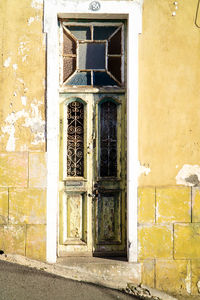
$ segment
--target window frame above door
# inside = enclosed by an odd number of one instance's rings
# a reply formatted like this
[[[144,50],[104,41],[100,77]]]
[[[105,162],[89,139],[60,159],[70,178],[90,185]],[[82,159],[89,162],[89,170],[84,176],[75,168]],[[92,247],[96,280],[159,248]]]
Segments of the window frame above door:
[[[46,251],[46,260],[50,263],[56,262],[57,252],[57,226],[58,204],[59,152],[59,145],[58,141],[59,129],[59,93],[65,93],[61,88],[59,91],[59,39],[58,18],[106,19],[110,20],[115,19],[121,20],[126,19],[128,24],[127,33],[127,85],[126,89],[128,110],[127,119],[128,136],[127,137],[127,162],[128,160],[127,169],[128,173],[127,180],[127,238],[128,260],[131,262],[137,261],[137,182],[138,174],[137,170],[138,162],[138,35],[142,30],[142,4],[143,0],[127,1],[126,0],[120,1],[97,1],[100,5],[100,9],[95,11],[91,9],[91,1],[69,0],[44,0],[44,31],[47,35],[46,41],[47,51],[46,93],[47,113],[47,218]],[[77,87],[73,88],[70,92],[77,92]],[[90,89],[84,89],[84,93],[91,92]],[[97,88],[96,92],[100,92]],[[92,92],[95,93],[95,88]]]
[[[86,88],[93,92],[93,90],[98,90],[99,93],[104,90],[109,91],[114,91],[119,90],[124,93],[126,84],[126,72],[125,67],[126,63],[125,58],[125,49],[126,51],[125,42],[126,20],[109,20],[97,20],[89,19],[82,21],[77,19],[71,20],[63,19],[59,19],[59,50],[60,80],[60,89],[62,89],[62,92],[70,92],[73,88],[73,84],[69,84],[70,80],[78,73],[86,72],[90,73],[91,79],[91,83],[88,85],[76,85],[76,88],[84,90]],[[94,43],[92,44],[105,43],[105,69],[99,69],[91,68],[83,70],[79,67],[80,46],[86,43]],[[117,55],[109,54],[108,46],[109,44],[109,39],[116,34],[116,33],[121,30],[121,53]],[[95,27],[117,27],[114,31],[107,39],[103,39],[99,40],[94,38],[93,32]],[[75,37],[68,27],[72,27],[76,27],[74,26],[80,27],[78,26],[86,27],[90,28],[91,34],[90,39],[79,39]],[[116,84],[102,84],[102,86],[96,85],[93,81],[93,72],[106,72],[111,80],[115,81]],[[121,60],[120,73],[120,82],[109,70],[109,58],[118,56]],[[69,59],[73,57],[76,62],[76,67],[72,74],[65,79],[63,75],[63,66],[65,57]],[[64,55],[63,51],[64,39],[63,40],[64,34],[68,35],[73,41],[76,46],[76,53]]]

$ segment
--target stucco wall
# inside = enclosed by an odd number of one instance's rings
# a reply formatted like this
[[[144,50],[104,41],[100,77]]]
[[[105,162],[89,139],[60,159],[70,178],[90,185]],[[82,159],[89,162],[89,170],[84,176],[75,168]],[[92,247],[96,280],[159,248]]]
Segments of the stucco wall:
[[[45,144],[45,36],[42,32],[43,20],[43,7],[42,0],[2,0],[0,3],[0,30],[1,34],[0,47],[1,58],[0,67],[0,179],[0,248],[9,253],[15,253],[25,255],[38,259],[45,259],[46,223],[46,167]]]
[[[178,9],[175,9],[174,1],[168,0],[144,0],[143,15],[143,31],[140,37],[139,54],[140,58],[139,91],[139,157],[142,173],[139,179],[138,202],[138,235],[139,245],[138,252],[140,261],[143,262],[143,282],[148,285],[175,293],[185,293],[200,294],[200,254],[199,250],[200,242],[199,236],[200,224],[199,176],[200,164],[200,136],[199,132],[200,124],[200,84],[200,29],[195,26],[195,18],[198,1],[184,0],[178,2]],[[172,16],[175,10],[176,15]]]
[[[185,164],[194,165],[200,165],[199,159],[200,155],[200,137],[199,133],[200,123],[199,97],[200,67],[199,52],[200,54],[200,29],[196,27],[194,23],[197,6],[197,1],[185,0],[179,1],[178,8],[176,11],[176,16],[172,16],[174,9],[173,0],[145,0],[143,8],[143,30],[140,36],[139,54],[140,58],[139,85],[139,156],[140,164],[150,169],[147,177],[145,174],[140,177],[140,185],[176,185],[176,177]]]

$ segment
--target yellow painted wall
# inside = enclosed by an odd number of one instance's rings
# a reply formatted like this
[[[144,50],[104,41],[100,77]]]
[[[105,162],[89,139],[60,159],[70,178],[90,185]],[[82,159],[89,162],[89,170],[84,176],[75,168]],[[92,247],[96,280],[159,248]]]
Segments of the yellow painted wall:
[[[138,247],[139,259],[143,264],[143,283],[153,287],[174,293],[200,295],[200,194],[198,173],[200,169],[200,45],[200,28],[195,27],[195,18],[198,0],[183,0],[178,2],[178,9],[176,10],[172,0],[144,0],[143,13],[143,30],[139,40],[139,158],[143,173],[139,178],[138,201]],[[197,20],[200,25],[200,13]],[[176,15],[172,16],[174,10]]]
[[[0,121],[0,248],[7,253],[13,253],[25,255],[36,259],[45,260],[46,254],[46,166],[45,141],[45,101],[44,97],[45,91],[45,36],[42,32],[43,24],[43,5],[41,0],[2,0],[0,3],[0,79]]]
[[[184,0],[178,1],[178,10],[176,10],[176,16],[172,16],[174,9],[173,0],[144,0],[143,13],[143,28],[139,44],[139,154],[139,158],[141,165],[150,168],[150,173],[146,176],[144,173],[140,178],[140,185],[175,185],[178,172],[185,164],[198,165],[200,156],[200,136],[199,132],[200,124],[199,93],[200,73],[200,29],[196,27],[194,23],[198,0]],[[199,25],[200,23],[200,13],[199,15]]]

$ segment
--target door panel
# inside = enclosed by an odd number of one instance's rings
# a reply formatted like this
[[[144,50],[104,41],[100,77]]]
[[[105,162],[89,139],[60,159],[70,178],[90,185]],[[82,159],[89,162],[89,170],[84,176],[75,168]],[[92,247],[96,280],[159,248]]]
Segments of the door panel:
[[[59,180],[60,184],[59,193],[60,202],[59,225],[59,240],[58,251],[59,255],[87,255],[92,254],[92,217],[91,213],[92,207],[92,198],[87,195],[92,193],[92,180],[93,172],[91,167],[92,165],[92,157],[90,147],[92,139],[92,126],[89,126],[88,119],[92,120],[92,105],[91,103],[92,97],[81,94],[76,94],[76,96],[69,94],[64,94],[60,96],[60,169]]]
[[[126,179],[125,170],[126,166],[125,151],[125,117],[126,113],[125,96],[113,94],[111,95],[95,95],[96,113],[96,133],[97,137],[96,158],[94,176],[94,189],[96,196],[94,203],[94,216],[95,222],[94,237],[94,255],[100,256],[105,255],[113,256],[114,255],[126,255],[126,229],[125,208],[126,204],[125,197],[126,186],[125,185]]]
[[[65,192],[63,195],[61,207],[63,221],[62,232],[60,235],[60,243],[65,245],[70,244],[80,245],[86,243],[87,241],[87,204],[85,200],[86,196],[85,193]]]
[[[112,191],[111,192],[107,191],[108,192],[100,192],[98,198],[97,203],[96,220],[97,224],[96,225],[97,231],[96,238],[97,236],[96,244],[100,245],[115,244],[120,244],[121,242],[121,196],[117,191],[116,193]]]

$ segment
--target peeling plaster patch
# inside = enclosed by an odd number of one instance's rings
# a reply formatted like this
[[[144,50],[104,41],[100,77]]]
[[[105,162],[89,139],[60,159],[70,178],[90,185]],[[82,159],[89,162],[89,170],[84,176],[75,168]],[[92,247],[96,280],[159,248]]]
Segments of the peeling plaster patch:
[[[32,143],[33,145],[37,145],[45,142],[45,138],[44,134],[45,130],[45,122],[42,118],[41,114],[39,111],[39,105],[42,104],[35,99],[31,106],[32,109],[31,114],[29,117],[25,119],[25,123],[22,125],[25,127],[29,127],[34,136],[34,140]]]
[[[17,78],[17,79],[20,83],[24,84],[24,80],[20,78]]]
[[[179,166],[180,165],[176,165],[176,170]]]
[[[38,15],[34,17],[30,17],[27,21],[29,27],[33,22],[41,20],[40,19],[40,17]]]
[[[10,66],[11,58],[12,57],[8,57],[4,62],[3,66],[5,67],[9,67]]]
[[[25,52],[30,50],[29,43],[29,41],[24,41],[20,42],[18,50],[18,54],[23,55],[25,54]]]
[[[200,182],[200,166],[198,165],[193,165],[185,164],[182,168],[178,173],[176,177],[176,183],[181,185],[190,186],[199,186]]]
[[[23,86],[18,85],[20,84],[17,85],[18,89],[18,91],[21,95],[22,94],[25,93],[23,94],[28,93],[26,92],[30,89],[27,88],[25,83],[23,79],[21,78],[17,78],[17,79],[21,84]]]
[[[42,104],[35,99],[33,103],[31,105],[31,112],[26,112],[24,109],[15,113],[14,112],[8,115],[6,119],[5,120],[5,126],[0,127],[3,133],[3,134],[0,138],[3,138],[5,134],[9,135],[8,141],[6,146],[6,150],[9,151],[15,151],[15,129],[16,123],[20,118],[24,118],[25,119],[25,123],[21,125],[30,129],[34,137],[33,141],[32,142],[33,145],[37,145],[45,142],[45,122],[42,118],[41,114],[39,110],[39,106]],[[27,99],[25,96],[22,96],[21,99],[25,103]]]
[[[13,64],[13,69],[16,70],[17,70],[18,66],[17,64]]]
[[[190,262],[188,262],[187,267],[187,277],[185,279],[186,289],[189,295],[190,293],[191,295],[191,278],[192,280],[191,275],[191,267]]]
[[[25,83],[23,79],[21,78],[17,78],[17,79],[21,84],[21,85],[17,83],[17,90],[19,94],[24,95],[22,96],[21,97],[25,96],[26,92],[27,94],[28,89],[29,88],[25,87]],[[21,98],[22,104],[25,105],[27,105],[24,103],[25,99],[25,98]]]
[[[25,62],[28,55],[24,55],[22,58],[22,62]]]
[[[35,18],[34,17],[30,17],[27,22],[28,22],[28,26],[32,25],[30,24],[34,22]]]
[[[21,99],[22,105],[26,106],[27,101],[27,97],[25,96],[21,96]]]
[[[151,171],[151,169],[150,169],[148,164],[147,167],[144,163],[144,165],[139,164],[141,163],[139,161],[138,168],[138,176],[142,175],[143,173],[146,177]]]
[[[155,206],[156,212],[156,218],[155,216],[156,220],[159,220],[157,219],[161,216],[159,212],[159,204],[157,200],[156,202],[156,208]],[[173,240],[173,237],[172,238]]]
[[[9,151],[15,151],[15,129],[14,125],[9,125],[11,126],[4,126],[6,127],[2,128],[2,130],[4,133],[8,133],[9,134],[9,138],[6,146],[6,150]]]
[[[17,120],[23,117],[27,117],[29,115],[23,110],[16,113],[13,113],[9,114],[5,121],[6,125],[2,127],[1,128],[2,132],[9,135],[9,138],[6,146],[6,150],[9,151],[15,151],[15,124]]]
[[[31,7],[37,9],[41,9],[43,4],[43,0],[32,0]]]

